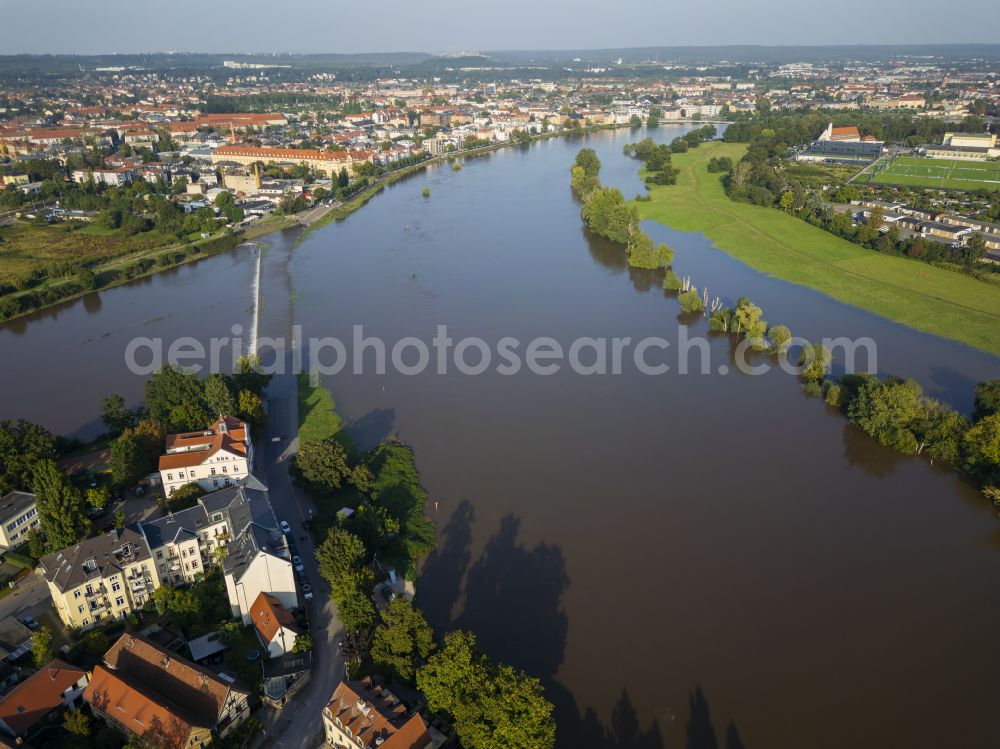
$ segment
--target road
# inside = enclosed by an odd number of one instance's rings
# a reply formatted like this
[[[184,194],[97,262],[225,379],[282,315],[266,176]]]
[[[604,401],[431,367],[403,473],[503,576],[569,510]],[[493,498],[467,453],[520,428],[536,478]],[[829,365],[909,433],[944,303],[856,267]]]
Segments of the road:
[[[24,577],[12,592],[0,600],[0,621],[10,615],[18,618],[29,615],[37,618],[51,607],[51,599],[48,586],[40,575],[33,573]]]
[[[268,408],[268,426],[266,436],[257,450],[256,474],[268,486],[270,499],[279,520],[285,520],[290,524],[298,551],[306,568],[306,575],[314,593],[314,599],[306,603],[309,610],[313,643],[313,666],[310,680],[279,713],[265,712],[262,718],[265,725],[265,735],[254,743],[258,746],[280,747],[284,749],[310,749],[320,744],[323,738],[322,711],[344,674],[344,662],[339,653],[338,644],[342,638],[342,627],[337,616],[335,604],[329,599],[329,588],[318,572],[314,546],[310,534],[303,529],[303,522],[309,515],[313,503],[290,481],[286,461],[296,453],[298,441],[297,380],[295,374],[275,374],[267,390]],[[272,437],[283,437],[279,442],[272,442]]]

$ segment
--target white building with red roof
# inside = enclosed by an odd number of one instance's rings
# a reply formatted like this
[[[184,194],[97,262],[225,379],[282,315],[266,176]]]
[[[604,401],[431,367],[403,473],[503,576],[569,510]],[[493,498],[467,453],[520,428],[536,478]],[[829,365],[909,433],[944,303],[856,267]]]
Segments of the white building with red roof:
[[[323,710],[326,745],[342,749],[378,747],[382,749],[423,749],[437,745],[420,715],[412,712],[393,694],[387,689],[374,683],[369,676],[359,681],[342,681]]]
[[[232,416],[221,416],[218,420],[205,430],[168,435],[166,439],[166,453],[159,458],[159,470],[165,493],[167,497],[179,488],[189,483],[195,482],[208,492],[228,486],[250,475],[253,463],[253,449],[249,425],[245,422]]]

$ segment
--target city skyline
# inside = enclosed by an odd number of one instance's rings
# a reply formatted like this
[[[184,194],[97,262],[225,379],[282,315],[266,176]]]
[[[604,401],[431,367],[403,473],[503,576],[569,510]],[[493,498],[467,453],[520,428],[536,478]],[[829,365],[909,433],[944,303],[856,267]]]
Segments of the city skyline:
[[[387,2],[376,18],[364,6],[349,6],[335,10],[317,0],[308,0],[296,6],[293,14],[270,19],[275,6],[259,1],[205,5],[186,0],[174,4],[165,18],[120,14],[119,8],[103,0],[85,6],[66,0],[43,0],[34,4],[8,7],[0,41],[6,54],[129,54],[157,51],[190,52],[287,52],[352,54],[366,52],[472,50],[572,50],[660,46],[914,44],[988,43],[996,39],[992,29],[1000,18],[996,6],[983,0],[969,0],[949,10],[979,20],[947,37],[948,29],[926,22],[932,8],[892,0],[875,8],[858,0],[843,2],[819,24],[815,16],[790,0],[776,0],[766,8],[723,0],[708,14],[702,5],[672,7],[646,0],[635,0],[612,7],[593,1],[539,4],[515,0],[498,13],[471,8],[455,0],[443,0],[427,5]],[[59,18],[59,23],[46,27],[44,35],[32,34],[41,18]],[[287,28],[274,20],[292,20]]]

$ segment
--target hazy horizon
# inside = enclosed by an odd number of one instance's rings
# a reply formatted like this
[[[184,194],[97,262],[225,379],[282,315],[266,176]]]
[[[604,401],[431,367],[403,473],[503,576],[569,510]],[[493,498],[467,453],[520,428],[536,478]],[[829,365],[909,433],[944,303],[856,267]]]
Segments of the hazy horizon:
[[[987,0],[967,0],[943,10],[926,3],[916,4],[893,0],[876,6],[860,0],[845,0],[820,17],[791,0],[776,0],[767,7],[730,0],[670,7],[654,0],[629,0],[613,5],[592,0],[556,1],[543,4],[512,0],[497,13],[456,0],[439,0],[421,5],[390,0],[380,6],[376,15],[367,5],[346,5],[337,9],[320,0],[305,0],[293,6],[278,6],[258,0],[207,4],[186,0],[178,0],[159,13],[123,13],[120,5],[106,0],[42,0],[5,7],[5,22],[0,29],[0,54],[139,54],[152,52],[349,54],[402,52],[589,50],[667,46],[772,46],[938,45],[995,43],[1000,6]],[[959,32],[926,19],[951,12],[964,28]],[[970,33],[962,38],[940,38],[947,33]]]

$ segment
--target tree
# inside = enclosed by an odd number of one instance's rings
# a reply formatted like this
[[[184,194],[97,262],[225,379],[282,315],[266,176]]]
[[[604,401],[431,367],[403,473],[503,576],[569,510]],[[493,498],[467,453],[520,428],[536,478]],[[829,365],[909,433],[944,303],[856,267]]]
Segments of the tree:
[[[1000,379],[995,379],[987,382],[979,383],[975,386],[974,408],[973,419],[978,420],[995,413],[1000,412]]]
[[[151,419],[172,432],[191,431],[204,428],[214,419],[206,402],[204,388],[194,373],[168,366],[153,374],[147,382],[145,390],[145,403]]]
[[[255,392],[244,389],[239,392],[238,401],[238,412],[241,418],[249,422],[258,433],[261,433],[266,425],[266,413],[264,409],[263,400],[261,396]]]
[[[129,437],[120,437],[111,446],[109,466],[111,470],[113,481],[120,486],[132,485],[146,473],[137,441]]]
[[[297,653],[302,653],[311,651],[313,648],[313,642],[311,636],[308,632],[302,632],[296,636],[292,652]]]
[[[338,187],[343,188],[349,187],[350,180],[346,168],[342,168],[339,173],[337,179],[337,183]]]
[[[296,465],[303,476],[308,480],[313,483],[331,490],[340,488],[345,478],[351,475],[351,470],[348,464],[348,458],[345,448],[335,437],[330,437],[323,440],[306,442],[301,445],[296,460]]]
[[[51,661],[53,657],[52,641],[53,637],[51,630],[44,625],[34,633],[32,637],[32,653],[36,667],[40,668]]]
[[[798,365],[801,369],[799,377],[806,383],[818,383],[826,374],[831,361],[831,352],[821,344],[813,343],[803,347],[798,360]]]
[[[0,421],[0,496],[14,490],[24,490],[31,486],[35,466],[41,460],[54,454],[55,441],[51,434],[44,428],[21,419],[15,423],[9,420]]]
[[[678,298],[682,311],[689,314],[694,313],[701,313],[704,309],[704,304],[701,296],[697,290],[692,288],[680,294]]]
[[[73,545],[85,537],[89,524],[86,517],[85,502],[79,491],[73,487],[51,459],[44,459],[36,466],[32,489],[36,497],[40,526],[46,537],[49,549],[54,551]]]
[[[429,657],[427,664],[417,672],[417,684],[432,711],[442,711],[451,716],[459,739],[466,749],[551,749],[555,742],[555,725],[552,715],[553,706],[544,697],[540,682],[507,666],[495,666],[477,649],[474,634],[459,631],[446,634],[444,648]]]
[[[359,463],[352,469],[350,481],[357,490],[365,494],[370,493],[374,485],[374,476],[367,465]]]
[[[420,611],[404,598],[398,596],[384,608],[381,614],[381,622],[375,630],[370,653],[376,665],[387,669],[401,678],[410,681],[414,678],[417,667],[428,658],[435,646],[432,630]]]
[[[102,422],[111,434],[116,435],[120,434],[126,429],[135,425],[135,416],[126,408],[124,398],[118,394],[112,394],[101,400]]]
[[[102,509],[107,505],[111,498],[111,494],[109,490],[105,485],[100,487],[88,488],[86,494],[86,500],[88,505],[96,509]]]
[[[64,716],[63,726],[66,731],[82,738],[88,737],[91,733],[90,720],[86,713],[81,709],[67,711]]]
[[[348,522],[349,529],[361,539],[367,549],[379,552],[385,549],[393,538],[399,534],[401,526],[399,520],[392,516],[386,507],[369,502],[365,502],[359,506]]]
[[[995,413],[984,417],[975,423],[966,433],[963,439],[963,449],[965,456],[966,466],[974,476],[979,477],[986,485],[1000,485],[1000,413]]]
[[[205,400],[209,410],[214,415],[234,415],[237,410],[236,398],[234,396],[232,380],[224,373],[214,373],[205,380],[204,387]]]
[[[639,219],[637,209],[627,204],[621,192],[615,188],[596,188],[582,207],[581,214],[592,231],[619,244],[628,245],[634,234],[638,231]]]
[[[790,191],[785,191],[781,196],[779,200],[779,207],[786,212],[791,212],[794,206],[794,194]]]
[[[905,453],[917,453],[920,449],[920,443],[915,432],[915,424],[924,412],[924,407],[921,388],[916,382],[909,380],[904,382],[871,378],[860,387],[848,407],[847,415],[850,421],[882,444]]]
[[[598,176],[601,167],[601,163],[595,151],[590,148],[584,148],[579,151],[573,165],[582,168],[587,176],[594,177]]]
[[[361,539],[352,533],[343,529],[335,528],[330,530],[325,541],[316,549],[316,556],[320,573],[331,586],[331,591],[335,598],[342,597],[357,588],[362,587],[369,589],[374,585],[374,580],[366,564],[367,551]]]
[[[784,325],[777,325],[771,327],[768,334],[771,344],[772,351],[777,352],[786,350],[792,337],[790,329]]]

